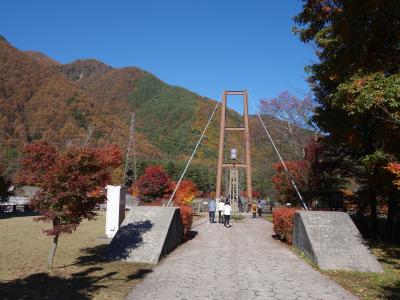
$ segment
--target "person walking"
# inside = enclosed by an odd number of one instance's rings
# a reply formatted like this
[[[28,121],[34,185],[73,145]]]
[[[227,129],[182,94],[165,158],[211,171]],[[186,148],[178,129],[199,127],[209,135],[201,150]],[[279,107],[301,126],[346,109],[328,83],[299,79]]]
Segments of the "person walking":
[[[218,201],[218,211],[219,223],[224,223],[224,221],[223,212],[225,203],[224,203],[223,199],[220,199],[219,203]]]
[[[214,219],[215,219],[216,203],[214,199],[211,199],[211,200],[208,205],[209,211],[209,215],[210,223],[215,223]]]
[[[242,211],[243,213],[243,209],[242,202],[240,196],[238,196],[238,205],[240,214]]]
[[[227,228],[231,227],[230,223],[229,225],[230,220],[231,210],[231,206],[229,200],[226,200],[224,207],[224,227]]]
[[[262,217],[262,204],[260,199],[259,198],[257,205],[257,210],[259,219],[260,218]]]
[[[255,202],[254,200],[251,206],[251,211],[254,219],[255,217],[256,219],[257,209],[257,204]]]

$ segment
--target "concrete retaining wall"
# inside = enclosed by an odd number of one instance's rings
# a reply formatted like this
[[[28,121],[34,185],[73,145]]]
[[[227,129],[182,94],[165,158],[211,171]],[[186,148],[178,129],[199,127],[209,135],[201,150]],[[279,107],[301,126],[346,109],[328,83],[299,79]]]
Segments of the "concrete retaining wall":
[[[170,252],[183,241],[183,227],[180,216],[179,208],[171,207],[138,206],[132,209],[126,217],[118,231],[109,246],[106,256],[110,259],[116,259],[131,262],[136,262],[153,264],[157,264],[162,256]]]
[[[371,252],[348,214],[341,212],[296,211],[294,222],[293,245],[297,247],[313,260],[322,269],[340,269],[352,271],[369,272],[383,272],[383,268]]]

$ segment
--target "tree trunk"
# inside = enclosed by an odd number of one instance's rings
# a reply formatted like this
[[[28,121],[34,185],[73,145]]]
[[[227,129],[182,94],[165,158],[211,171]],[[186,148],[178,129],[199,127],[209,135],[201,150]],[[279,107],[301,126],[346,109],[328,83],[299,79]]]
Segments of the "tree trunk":
[[[386,227],[386,237],[390,240],[392,241],[396,239],[395,234],[396,230],[395,226],[397,214],[397,200],[394,195],[390,195],[390,197],[388,203],[388,213]]]
[[[378,235],[378,228],[377,209],[377,204],[376,195],[375,191],[371,190],[370,190],[368,194],[369,199],[370,211],[370,229],[371,237],[376,238]]]
[[[57,248],[59,235],[57,235],[53,237],[53,241],[51,249],[49,255],[48,260],[50,270],[52,267],[52,265],[55,254]]]

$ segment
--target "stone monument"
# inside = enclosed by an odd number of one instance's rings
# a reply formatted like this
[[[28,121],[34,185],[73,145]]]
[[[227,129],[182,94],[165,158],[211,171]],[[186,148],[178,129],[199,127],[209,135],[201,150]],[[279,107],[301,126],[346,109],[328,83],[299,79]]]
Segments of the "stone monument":
[[[107,258],[115,260],[121,260],[129,262],[137,262],[142,263],[157,264],[160,258],[164,255],[170,252],[183,241],[183,225],[181,221],[179,208],[175,207],[138,206],[131,210],[124,220],[109,246],[106,253]]]
[[[366,272],[383,272],[383,268],[368,248],[355,225],[347,213],[342,212],[320,211],[300,211],[295,213],[293,239],[293,245],[300,249],[322,269],[343,270]]]
[[[106,185],[107,194],[107,198],[106,221],[106,226],[105,233],[108,238],[113,238],[118,229],[125,217],[125,206],[126,188],[121,186]]]

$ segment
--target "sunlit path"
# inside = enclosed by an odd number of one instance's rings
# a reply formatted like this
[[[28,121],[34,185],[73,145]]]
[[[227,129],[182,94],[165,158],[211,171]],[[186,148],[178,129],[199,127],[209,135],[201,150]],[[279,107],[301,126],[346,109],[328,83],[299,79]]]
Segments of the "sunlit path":
[[[228,229],[219,224],[211,224],[203,220],[194,225],[193,230],[198,232],[197,236],[192,240],[181,246],[164,260],[146,277],[142,283],[130,292],[127,299],[273,299],[358,299],[325,276],[313,269],[282,244],[271,237],[273,233],[272,224],[262,219],[254,219],[247,217],[245,223],[233,223],[233,227]]]

